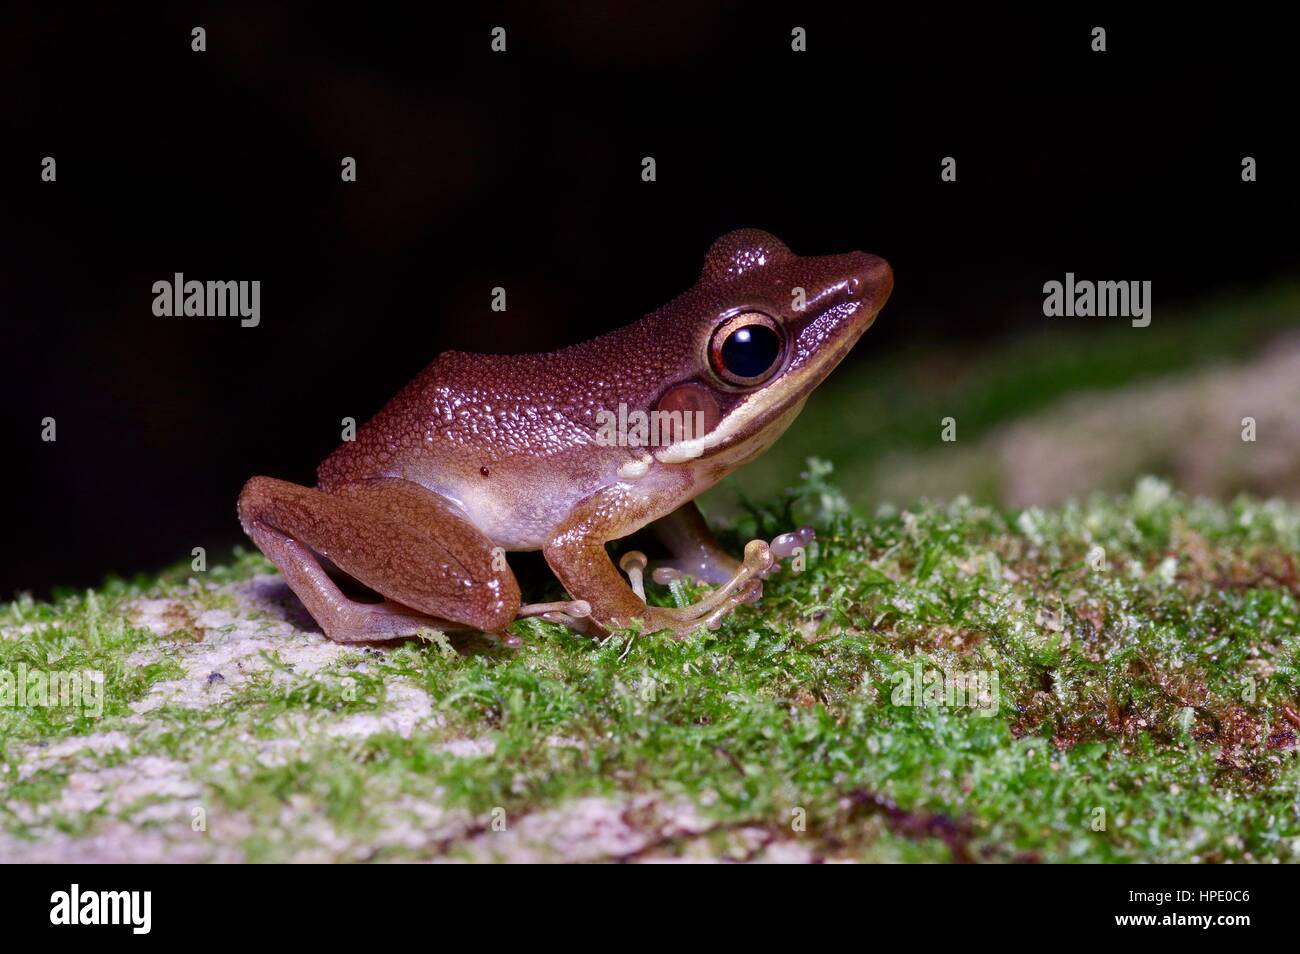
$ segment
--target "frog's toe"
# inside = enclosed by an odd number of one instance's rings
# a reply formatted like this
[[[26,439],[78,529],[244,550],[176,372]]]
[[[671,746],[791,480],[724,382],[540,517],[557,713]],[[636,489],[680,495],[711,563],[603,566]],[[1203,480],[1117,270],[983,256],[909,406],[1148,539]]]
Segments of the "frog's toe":
[[[591,617],[592,609],[590,603],[585,600],[571,600],[546,603],[523,604],[518,611],[517,619],[538,618],[563,625],[581,635],[600,635],[601,629]]]
[[[721,625],[723,619],[742,604],[754,603],[761,599],[763,593],[762,580],[754,579],[741,590],[730,597],[710,614],[705,621],[705,625],[711,630],[717,630]]]
[[[815,531],[811,526],[805,525],[794,531],[782,534],[774,538],[770,544],[770,548],[776,560],[783,560],[793,556],[796,550],[807,547],[815,538]]]
[[[540,614],[540,618],[550,622],[562,625],[579,635],[593,637],[603,636],[606,631],[589,616],[575,616],[565,613],[555,612]]]
[[[725,584],[688,606],[662,610],[665,615],[686,627],[715,622],[742,602],[750,602],[762,596],[761,580],[773,565],[774,561],[767,543],[761,540],[752,540],[746,547],[744,560],[739,569]]]
[[[647,564],[647,558],[643,552],[635,550],[630,550],[622,556],[619,562],[620,569],[628,576],[630,586],[634,593],[645,603],[646,599],[643,574]]]

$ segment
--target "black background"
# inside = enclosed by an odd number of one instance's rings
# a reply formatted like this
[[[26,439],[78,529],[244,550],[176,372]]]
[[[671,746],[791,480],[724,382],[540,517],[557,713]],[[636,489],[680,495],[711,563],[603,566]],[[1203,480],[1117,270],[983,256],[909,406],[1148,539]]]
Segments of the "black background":
[[[690,286],[711,240],[737,226],[769,228],[802,255],[866,249],[890,259],[898,280],[889,309],[858,350],[957,346],[1011,333],[1044,334],[1041,283],[1070,269],[1083,276],[1151,280],[1161,307],[1295,271],[1298,155],[1287,137],[1296,112],[1289,30],[1245,5],[1150,23],[1098,8],[1048,17],[866,6],[758,8],[702,2],[614,7],[563,5],[393,11],[11,8],[0,29],[4,247],[0,269],[6,510],[0,596],[159,568],[204,545],[214,554],[241,539],[233,504],[243,480],[256,472],[311,483],[316,463],[338,443],[341,417],[367,418],[440,350],[545,351],[627,323]],[[237,320],[153,317],[151,284],[178,271],[198,280],[261,280],[261,327],[242,329]],[[1243,155],[1258,158],[1260,182],[1240,182]],[[508,53],[490,52],[490,28],[507,27]],[[958,182],[939,182],[941,157],[957,157]],[[790,29],[807,27],[809,52],[790,52]],[[358,182],[340,182],[341,157],[357,157]],[[1108,52],[1089,51],[1094,25],[1108,28]],[[39,181],[43,156],[58,159],[58,182]],[[507,287],[509,311],[491,312],[489,291]],[[190,28],[207,28],[207,53],[190,51]],[[57,418],[58,442],[41,443],[40,420]],[[656,157],[658,182],[641,182],[641,157]]]
[[[1075,939],[1128,935],[1131,941],[1146,946],[1210,947],[1282,942],[1291,921],[1276,866],[1055,866],[1047,878],[1038,866],[986,866],[987,875],[972,879],[960,866],[896,865],[883,877],[857,877],[852,886],[871,903],[862,923],[903,926],[921,937],[981,936],[1009,930],[1024,938],[1068,934]],[[276,867],[245,866],[239,873],[243,889],[233,912],[213,911],[214,900],[230,895],[228,873],[218,866],[175,865],[160,876],[146,866],[100,865],[93,870],[65,865],[35,869],[6,893],[7,936],[15,942],[114,943],[124,947],[192,941],[195,936],[246,936],[263,942],[359,948],[374,943],[376,927],[389,927],[395,918],[372,901],[369,907],[353,904],[343,916],[321,916],[320,894],[332,890],[355,895],[367,890],[391,898],[411,889],[405,866],[376,866],[356,875],[357,866],[298,866],[287,877]],[[51,925],[52,893],[69,890],[74,881],[81,891],[151,890],[151,933],[135,936],[127,926]],[[771,940],[775,933],[806,930],[806,918],[705,918],[691,928],[694,941],[744,946]],[[534,923],[554,914],[556,896],[547,891],[520,892],[510,899],[510,919],[492,935],[503,942],[535,943]],[[1249,916],[1250,925],[1174,926],[1116,926],[1116,915]],[[1232,891],[1239,900],[1155,904],[1130,900],[1133,892],[1179,892]],[[593,905],[583,912],[587,935],[606,936],[626,927],[626,918],[610,905]]]

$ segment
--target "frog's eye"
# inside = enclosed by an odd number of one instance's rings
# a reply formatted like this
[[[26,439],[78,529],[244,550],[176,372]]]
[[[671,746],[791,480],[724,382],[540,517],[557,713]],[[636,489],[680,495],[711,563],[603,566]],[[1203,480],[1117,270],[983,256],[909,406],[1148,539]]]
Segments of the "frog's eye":
[[[745,312],[728,318],[715,329],[709,345],[709,358],[712,369],[724,382],[743,387],[761,384],[779,367],[783,349],[783,338],[780,327],[773,319],[759,312]]]

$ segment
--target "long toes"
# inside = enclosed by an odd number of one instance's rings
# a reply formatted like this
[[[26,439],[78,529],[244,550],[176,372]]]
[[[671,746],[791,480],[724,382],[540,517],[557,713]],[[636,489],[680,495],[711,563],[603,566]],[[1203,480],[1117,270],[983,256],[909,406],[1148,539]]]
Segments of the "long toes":
[[[755,579],[738,592],[734,594],[707,616],[704,624],[711,630],[717,630],[726,616],[740,605],[755,602],[762,597],[762,581]]]
[[[575,616],[557,611],[538,614],[540,618],[550,622],[557,623],[566,627],[578,635],[589,636],[598,636],[602,634],[599,626],[589,615]]]
[[[746,544],[743,561],[734,574],[718,588],[698,601],[685,607],[661,609],[663,616],[673,621],[681,635],[698,624],[715,630],[727,614],[743,603],[751,603],[762,597],[762,580],[778,567],[778,553],[792,554],[794,548],[810,539],[811,530],[806,528],[777,538],[775,551],[766,541],[755,539]],[[669,583],[685,575],[672,564],[657,567],[652,576],[658,583]]]
[[[584,600],[572,600],[547,603],[522,604],[516,614],[516,618],[524,618],[538,616],[546,617],[548,613],[557,613],[578,618],[590,616],[591,610],[590,602]]]

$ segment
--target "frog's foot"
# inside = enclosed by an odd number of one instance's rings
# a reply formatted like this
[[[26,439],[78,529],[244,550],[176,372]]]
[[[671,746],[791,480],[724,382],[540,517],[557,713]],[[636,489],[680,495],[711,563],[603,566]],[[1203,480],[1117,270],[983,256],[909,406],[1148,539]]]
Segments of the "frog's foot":
[[[647,623],[654,628],[671,628],[679,638],[702,624],[712,630],[719,627],[723,618],[740,604],[758,601],[762,594],[762,581],[780,569],[780,560],[793,556],[798,549],[811,543],[815,536],[812,527],[804,526],[795,531],[779,535],[769,543],[754,539],[746,547],[744,560],[737,564],[737,569],[720,587],[694,604],[676,609],[649,608]],[[671,565],[660,564],[652,575],[657,583],[666,584],[687,575]]]
[[[679,610],[663,610],[667,613],[682,613],[688,621],[698,622],[700,613],[704,614],[703,622],[713,629],[717,628],[722,617],[741,602],[752,602],[761,597],[762,589],[759,580],[746,580],[752,574],[739,562],[728,558],[733,567],[732,572],[720,580],[724,589],[688,607],[684,607]],[[642,602],[646,600],[643,574],[648,562],[643,552],[634,550],[626,552],[620,560],[619,566],[628,576],[631,589]],[[697,611],[687,613],[688,609]]]
[[[585,618],[590,616],[591,610],[590,604],[584,600],[573,600],[542,603],[521,604],[516,618],[523,618],[540,616],[545,617],[556,614],[562,614],[577,618]]]
[[[724,553],[712,553],[705,560],[697,553],[686,559],[676,559],[653,562],[652,577],[656,583],[667,585],[678,579],[691,578],[698,582],[725,584],[739,571],[741,564]],[[776,536],[768,545],[776,562],[762,577],[780,571],[780,561],[791,557],[797,549],[807,547],[815,537],[813,527],[805,525],[797,530]]]
[[[769,574],[774,564],[774,557],[768,544],[761,540],[752,540],[746,547],[743,561],[729,580],[694,603],[678,608],[647,607],[645,619],[648,627],[653,630],[668,628],[679,637],[702,625],[716,630],[726,615],[742,603],[753,602],[762,596],[762,579]]]
[[[690,633],[701,628],[717,630],[726,616],[742,604],[755,602],[762,597],[761,581],[754,579],[748,583],[715,603],[708,609],[700,608],[703,602],[680,608],[647,607],[643,615],[646,631],[653,632],[668,630],[675,639],[683,639]]]
[[[586,600],[574,600],[543,603],[523,604],[518,611],[517,619],[530,618],[540,618],[563,625],[581,635],[595,636],[601,634],[600,628],[591,618],[591,606]]]
[[[360,603],[340,604],[337,614],[321,626],[332,641],[344,643],[382,641],[412,637],[431,629],[446,631],[463,628],[459,624],[420,613],[386,598],[382,603]]]

